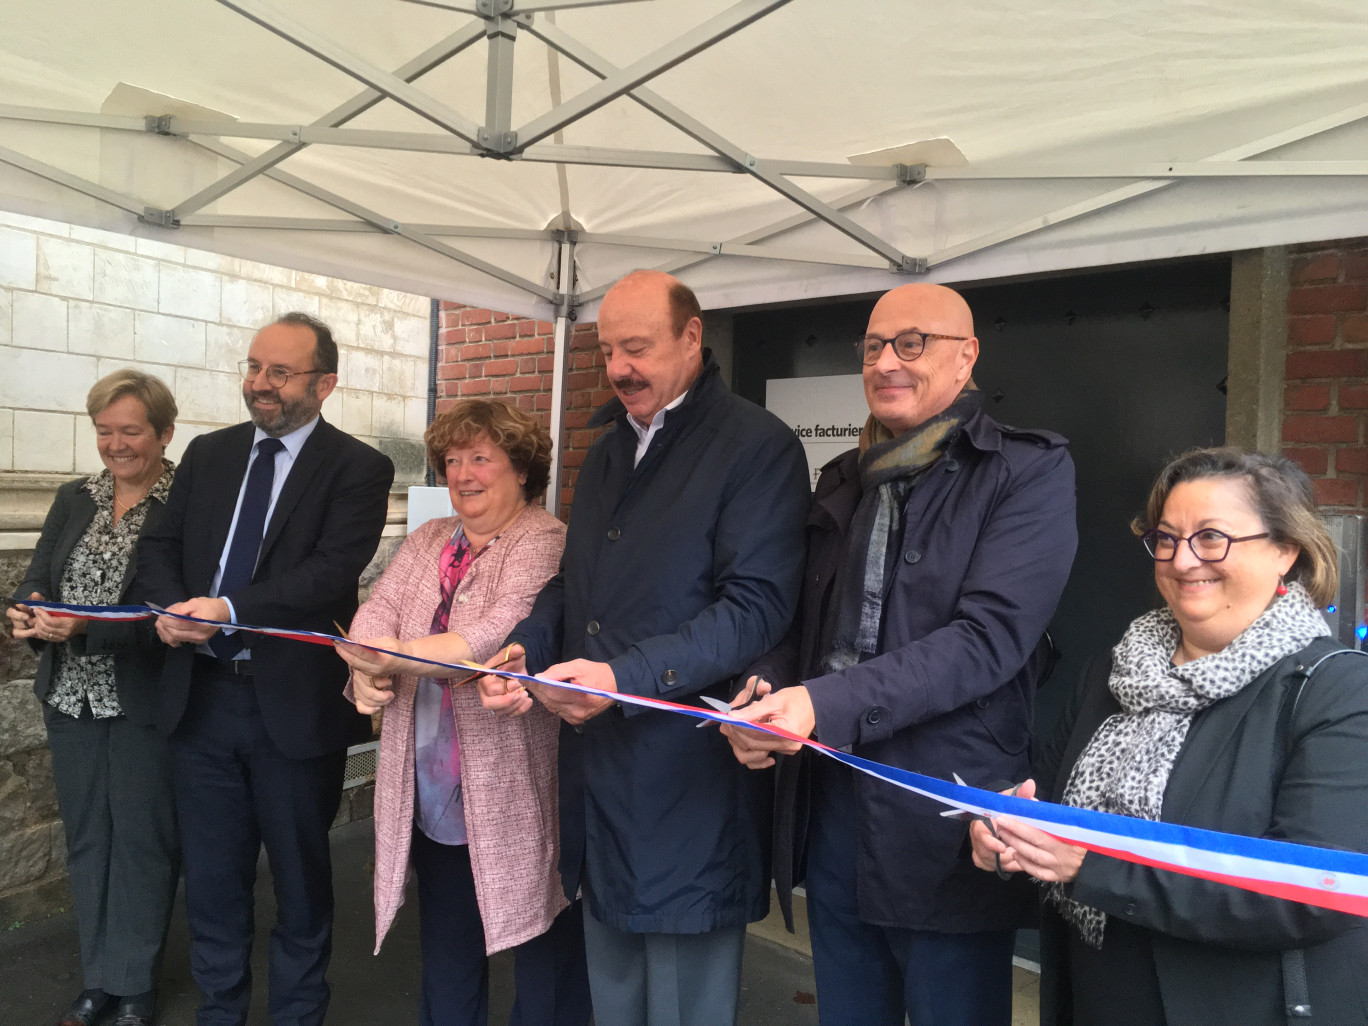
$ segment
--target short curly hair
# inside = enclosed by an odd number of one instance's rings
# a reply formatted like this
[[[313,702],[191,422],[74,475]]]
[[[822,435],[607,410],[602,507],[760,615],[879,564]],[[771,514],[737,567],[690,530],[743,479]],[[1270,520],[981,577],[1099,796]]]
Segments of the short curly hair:
[[[1229,446],[1191,450],[1174,459],[1161,471],[1151,491],[1145,513],[1133,519],[1132,530],[1138,535],[1159,525],[1169,495],[1179,483],[1216,478],[1242,480],[1249,488],[1252,506],[1273,543],[1296,546],[1300,553],[1284,579],[1302,583],[1318,606],[1334,601],[1339,579],[1337,550],[1318,514],[1312,484],[1302,468],[1290,459]]]
[[[480,399],[462,399],[436,417],[426,430],[424,439],[429,464],[441,479],[445,481],[445,455],[450,448],[467,446],[481,437],[487,438],[504,452],[517,472],[527,476],[522,486],[525,499],[530,501],[540,497],[547,488],[551,463],[552,443],[549,433],[536,417],[506,402]]]

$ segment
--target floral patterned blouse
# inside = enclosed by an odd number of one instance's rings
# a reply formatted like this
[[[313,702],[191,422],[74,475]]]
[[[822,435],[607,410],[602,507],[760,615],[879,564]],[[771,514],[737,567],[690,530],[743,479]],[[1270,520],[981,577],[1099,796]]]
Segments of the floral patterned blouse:
[[[164,503],[174,475],[174,464],[163,458],[163,471],[145,498],[124,513],[116,524],[113,515],[114,481],[107,468],[84,484],[97,508],[90,524],[72,549],[61,576],[57,601],[78,604],[117,604],[125,574],[153,498]],[[122,714],[115,687],[114,657],[109,655],[75,655],[65,643],[55,649],[55,674],[46,702],[54,708],[73,717],[80,717],[87,700],[94,718],[111,718]]]

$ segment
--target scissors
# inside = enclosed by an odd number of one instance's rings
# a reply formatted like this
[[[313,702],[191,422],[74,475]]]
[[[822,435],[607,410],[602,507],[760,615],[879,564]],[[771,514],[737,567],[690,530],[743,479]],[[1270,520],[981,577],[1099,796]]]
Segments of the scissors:
[[[1000,840],[991,818],[980,814],[970,812],[966,810],[952,809],[941,813],[941,817],[983,822],[994,838]],[[1006,880],[1011,879],[1016,873],[1003,871],[1000,853],[995,853],[995,870],[999,878]],[[952,772],[952,776],[956,783],[962,786],[969,786],[958,773]],[[1010,796],[1016,796],[1020,786],[1020,782],[1010,790]]]
[[[756,694],[760,683],[768,681],[762,676],[756,676],[754,684],[750,686],[744,702],[739,706],[734,707],[728,703],[716,698],[705,695],[698,696],[702,701],[717,712],[728,714],[734,712],[738,709],[744,708],[758,700]],[[696,725],[697,729],[714,725],[715,721],[703,720]]]

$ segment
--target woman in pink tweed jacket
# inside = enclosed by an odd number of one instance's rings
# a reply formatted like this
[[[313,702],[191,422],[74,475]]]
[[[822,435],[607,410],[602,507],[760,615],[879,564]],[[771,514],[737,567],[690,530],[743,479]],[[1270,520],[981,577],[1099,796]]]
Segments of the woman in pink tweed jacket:
[[[421,1023],[484,1025],[487,1019],[487,954],[514,948],[517,996],[512,1023],[583,1025],[590,1016],[578,903],[569,908],[558,876],[557,718],[540,706],[521,719],[492,716],[482,708],[474,685],[422,679],[442,670],[350,647],[338,650],[354,669],[346,694],[364,712],[384,707],[375,797],[375,869],[376,951],[401,905],[410,868],[417,874],[423,957]],[[352,622],[351,637],[404,653],[449,661],[488,662],[557,569],[564,543],[565,525],[529,501],[545,491],[551,441],[537,420],[505,403],[466,399],[434,420],[426,435],[429,460],[446,479],[457,517],[429,521],[410,534]]]

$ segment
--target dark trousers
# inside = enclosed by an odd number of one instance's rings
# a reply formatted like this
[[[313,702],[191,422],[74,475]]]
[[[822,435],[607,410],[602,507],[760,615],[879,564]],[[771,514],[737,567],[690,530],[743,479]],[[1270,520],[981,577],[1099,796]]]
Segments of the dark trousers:
[[[420,1026],[486,1026],[488,1019],[488,967],[483,924],[477,902],[468,846],[440,844],[414,828],[410,855],[418,884],[422,966]],[[590,1016],[589,989],[585,966],[581,903],[576,901],[562,912],[545,933],[514,948],[515,1001],[509,1026],[586,1026]]]
[[[247,1017],[251,988],[250,954],[254,930],[254,890],[258,855],[264,843],[272,875],[277,912],[269,949],[269,1009],[272,1026],[317,1026],[323,1019],[330,998],[325,976],[331,949],[333,894],[328,832],[339,806],[346,750],[311,759],[290,759],[279,753],[267,734],[250,679],[221,673],[197,656],[189,707],[171,742],[176,801],[184,855],[192,973],[204,996],[197,1015],[198,1026],[241,1026]]]
[[[818,776],[807,870],[807,904],[820,1022],[837,1026],[902,1026],[905,1014],[911,1026],[1007,1026],[1011,1023],[1013,930],[957,934],[870,925],[859,918],[856,886],[858,832],[849,769],[834,767]],[[917,873],[917,866],[908,865],[907,872]]]
[[[53,774],[67,842],[67,867],[78,924],[84,987],[120,996],[139,995],[155,989],[165,935],[180,871],[167,742],[152,728],[133,724],[124,716],[94,719],[87,707],[79,719],[42,705],[52,757]]]

